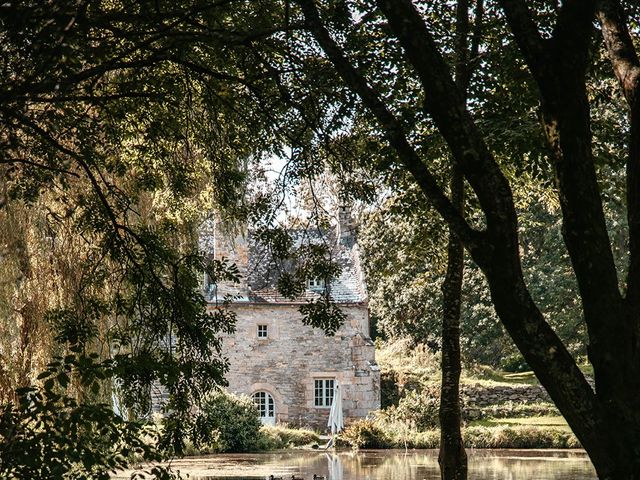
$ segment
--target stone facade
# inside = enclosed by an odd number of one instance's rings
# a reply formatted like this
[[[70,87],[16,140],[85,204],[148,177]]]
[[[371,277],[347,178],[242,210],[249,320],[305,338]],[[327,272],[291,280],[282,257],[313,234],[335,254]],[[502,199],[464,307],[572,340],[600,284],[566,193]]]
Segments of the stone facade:
[[[274,287],[277,278],[271,261],[258,246],[251,242],[251,232],[240,232],[233,241],[216,230],[216,226],[209,224],[209,241],[201,243],[217,258],[225,257],[236,263],[242,275],[241,284],[219,285],[209,289],[210,308],[216,308],[216,301],[231,293],[237,299],[229,306],[236,314],[236,332],[223,338],[223,352],[229,363],[229,370],[226,377],[231,391],[241,394],[266,396],[272,401],[273,415],[266,423],[275,422],[326,430],[330,406],[318,398],[330,394],[327,389],[319,394],[317,389],[319,381],[333,381],[330,385],[340,384],[342,394],[345,423],[367,416],[370,411],[380,408],[380,372],[375,360],[375,349],[369,334],[369,314],[366,293],[359,264],[357,245],[344,229],[323,235],[322,241],[335,241],[334,256],[341,262],[342,274],[328,286],[333,300],[340,306],[347,319],[333,336],[326,336],[323,331],[303,324],[299,308],[301,304],[317,296],[318,292],[311,288],[300,298],[293,301],[282,298]]]
[[[341,307],[348,319],[334,336],[325,336],[322,331],[302,324],[296,304],[236,304],[231,307],[237,313],[237,328],[235,334],[224,339],[224,352],[228,359],[230,368],[227,377],[230,391],[250,395],[263,390],[274,398],[276,422],[326,429],[329,406],[318,407],[314,405],[314,384],[316,379],[334,379],[341,385],[345,420],[365,417],[370,411],[380,407],[380,378],[375,363],[373,342],[361,332],[368,332],[368,310],[359,305]],[[268,338],[257,338],[257,325],[267,325]]]

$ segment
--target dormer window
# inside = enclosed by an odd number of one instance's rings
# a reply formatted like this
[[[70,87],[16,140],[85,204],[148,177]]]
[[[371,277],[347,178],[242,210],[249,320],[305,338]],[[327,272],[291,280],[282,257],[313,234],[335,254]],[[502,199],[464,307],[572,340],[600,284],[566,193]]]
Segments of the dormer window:
[[[265,339],[268,338],[268,328],[266,324],[261,324],[257,325],[257,338],[261,339]]]
[[[324,279],[320,277],[315,277],[308,279],[308,288],[313,291],[323,290],[325,285]]]

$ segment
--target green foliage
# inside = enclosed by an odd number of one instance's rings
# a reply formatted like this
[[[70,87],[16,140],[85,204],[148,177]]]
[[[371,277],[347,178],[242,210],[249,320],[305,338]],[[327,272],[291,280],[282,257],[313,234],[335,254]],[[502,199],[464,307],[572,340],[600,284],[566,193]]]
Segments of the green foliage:
[[[297,447],[320,443],[320,436],[315,432],[310,430],[284,427],[279,425],[273,426],[265,425],[261,427],[259,434],[259,439],[257,448],[260,450],[267,450],[284,449],[293,447]]]
[[[401,396],[400,388],[398,383],[399,379],[398,373],[393,371],[388,371],[386,372],[381,372],[381,408],[386,408],[393,405],[397,405],[400,400]]]
[[[204,447],[217,452],[238,452],[253,451],[259,448],[261,422],[254,402],[251,398],[244,396],[237,396],[223,390],[213,391],[201,404],[202,414],[198,417],[193,426],[190,437],[196,448]]]
[[[419,392],[415,391],[411,391],[405,394],[399,401],[398,405],[392,405],[381,412],[381,414],[387,421],[394,422],[404,422],[410,424],[419,431],[424,431],[434,428],[439,425],[438,415],[440,402],[440,394],[438,388],[433,388],[429,390],[425,389]]]
[[[403,338],[395,338],[391,340],[376,339],[376,358],[383,372],[395,372],[400,376],[399,381],[403,383],[432,379],[436,379],[440,374],[440,363],[439,354],[432,351],[428,346],[423,343],[418,343],[410,338],[407,337]]]
[[[140,461],[157,461],[163,459],[156,448],[159,437],[158,429],[144,422],[126,421],[114,413],[109,405],[90,400],[101,392],[101,381],[109,376],[110,363],[98,363],[96,354],[85,356],[77,347],[72,354],[54,361],[39,377],[43,382],[43,387],[26,387],[16,390],[17,401],[5,404],[0,409],[0,478],[63,479],[109,479],[115,470],[126,468],[133,459]],[[168,470],[154,467],[153,472],[147,472],[155,478],[173,478]],[[87,389],[87,395],[72,395],[71,383],[78,383]]]
[[[526,404],[510,402],[505,402],[481,408],[478,417],[483,419],[490,418],[518,418],[535,417],[553,415],[560,415],[557,409],[553,404],[544,402],[536,403],[528,403]]]
[[[311,445],[318,445],[321,441],[319,435],[314,431],[303,429],[291,428],[281,425],[272,426],[268,425],[262,425],[259,430],[255,446],[251,451],[266,451],[308,446]],[[215,453],[219,452],[217,443],[201,443],[196,447],[194,443],[187,439],[186,447],[184,454],[188,456],[197,456]]]
[[[476,426],[463,428],[463,440],[466,448],[498,449],[521,448],[582,448],[575,436],[570,432],[554,428],[521,426],[511,427],[489,427]],[[397,448],[438,449],[440,442],[440,432],[436,430],[418,432],[414,431],[409,433],[405,430],[378,423],[372,420],[358,421],[348,427],[339,436],[339,445],[355,448]]]
[[[320,328],[329,335],[333,335],[344,322],[347,317],[338,306],[325,296],[319,299],[310,301],[300,306],[299,309],[304,318],[302,320],[305,325],[309,325]]]
[[[361,238],[364,263],[370,292],[372,315],[380,332],[388,338],[410,337],[415,343],[425,343],[434,350],[438,350],[441,313],[441,290],[446,244],[442,235],[442,226],[429,209],[416,200],[412,193],[400,193],[385,204],[382,209],[368,216]],[[533,178],[524,175],[514,182],[514,192],[519,210],[524,270],[532,295],[551,324],[572,352],[578,355],[585,355],[587,340],[575,278],[562,240],[560,212],[549,187],[536,186]],[[479,269],[467,258],[465,265],[461,319],[461,345],[465,361],[505,367],[512,359],[521,358],[501,325],[493,308],[487,283]],[[614,235],[622,234],[623,224],[613,229]],[[622,252],[618,251],[620,265],[624,263]],[[509,368],[527,368],[524,363]],[[607,209],[608,215],[617,215]]]
[[[223,115],[234,110],[218,93],[229,85],[225,82],[215,87],[183,65],[195,51],[193,42],[177,40],[196,16],[211,26],[224,20],[225,12],[214,15],[199,2],[78,2],[63,0],[54,5],[18,2],[4,4],[0,9],[0,50],[3,61],[2,102],[3,147],[0,152],[0,174],[4,181],[0,189],[1,328],[5,335],[0,353],[0,395],[12,422],[41,441],[40,450],[31,450],[31,464],[47,464],[46,453],[74,450],[86,454],[88,467],[114,461],[115,449],[134,451],[139,445],[127,430],[138,431],[137,420],[149,417],[151,386],[165,388],[169,395],[163,427],[144,454],[152,459],[152,450],[181,453],[184,435],[194,421],[192,411],[206,393],[224,381],[225,360],[221,358],[219,333],[233,331],[234,315],[222,308],[209,313],[200,288],[203,270],[215,281],[237,278],[237,269],[204,259],[199,252],[196,229],[214,203],[236,213],[244,192],[246,161],[256,150],[257,142],[250,142],[246,124]],[[87,382],[82,382],[65,370],[57,377],[62,397],[50,396],[53,378],[36,379],[41,363],[82,351],[72,369]],[[47,407],[51,419],[61,422],[47,435],[24,425],[31,414],[19,391]],[[70,473],[79,458],[69,453],[69,461],[51,461],[57,478]],[[119,399],[127,420],[106,415],[113,392]],[[96,437],[75,435],[74,430],[99,431],[104,422],[109,442],[98,443]],[[209,50],[208,60],[214,61],[228,37]],[[18,449],[22,437],[9,435],[6,449]],[[70,436],[56,434],[67,425],[74,425]],[[116,466],[121,468],[130,457],[117,457]],[[122,432],[122,445],[113,440],[116,430]]]
[[[505,371],[514,373],[521,372],[529,371],[531,370],[529,366],[520,353],[515,353],[501,359],[500,364],[500,368]]]
[[[581,447],[575,436],[570,432],[552,428],[524,427],[498,427],[494,428],[480,427],[469,427],[465,429],[463,434],[465,445],[469,448],[581,448]]]
[[[380,427],[376,421],[369,419],[362,419],[352,423],[339,434],[340,445],[345,443],[355,448],[390,448],[393,444],[390,436]]]

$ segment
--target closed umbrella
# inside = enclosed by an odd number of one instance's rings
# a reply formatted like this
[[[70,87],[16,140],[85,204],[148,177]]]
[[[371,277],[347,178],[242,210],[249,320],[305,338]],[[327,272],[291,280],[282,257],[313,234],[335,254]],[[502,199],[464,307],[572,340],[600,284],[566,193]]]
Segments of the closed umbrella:
[[[344,422],[342,404],[342,396],[341,389],[340,385],[336,383],[334,394],[329,416],[328,422],[328,426],[330,427],[332,435],[340,431],[344,428]]]

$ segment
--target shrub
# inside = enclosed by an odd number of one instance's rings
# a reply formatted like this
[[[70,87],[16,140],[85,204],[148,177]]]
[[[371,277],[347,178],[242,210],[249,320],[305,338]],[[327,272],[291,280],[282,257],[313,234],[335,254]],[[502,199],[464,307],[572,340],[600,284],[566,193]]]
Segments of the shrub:
[[[435,449],[439,448],[440,442],[440,430],[429,430],[431,431],[419,432],[415,433],[415,435],[407,440],[407,445],[409,448],[420,449]]]
[[[259,433],[261,426],[258,412],[252,399],[246,396],[237,396],[223,390],[219,390],[210,395],[203,403],[201,408],[202,413],[196,420],[192,436],[192,440],[196,449],[204,447],[214,452],[242,452],[256,450],[258,446]]]
[[[302,429],[293,429],[278,425],[279,426],[263,426],[260,430],[258,444],[257,446],[259,450],[271,450],[302,446],[320,442],[320,438],[318,434],[310,430]]]
[[[424,389],[422,392],[408,392],[399,402],[397,406],[391,406],[379,414],[381,418],[385,418],[391,422],[404,422],[414,426],[419,431],[429,430],[438,426],[439,393],[435,388],[431,390]]]
[[[398,373],[394,371],[381,372],[381,407],[384,408],[394,405],[398,405],[401,395],[399,386]]]
[[[501,359],[500,364],[500,368],[505,371],[514,373],[523,372],[531,370],[531,369],[524,358],[520,353],[515,353],[505,357]]]
[[[470,448],[489,449],[506,448],[581,448],[577,438],[570,432],[557,429],[525,426],[507,427],[495,427],[475,426],[463,429],[463,435],[465,447]],[[425,449],[438,448],[440,443],[440,433],[437,429],[420,432],[404,430],[397,424],[390,424],[380,420],[373,420],[369,419],[356,422],[346,429],[340,436],[340,445],[356,448],[408,448]]]
[[[349,445],[354,448],[392,448],[397,446],[393,441],[392,437],[380,427],[377,421],[370,419],[363,419],[352,423],[344,430],[339,435],[339,445]]]

